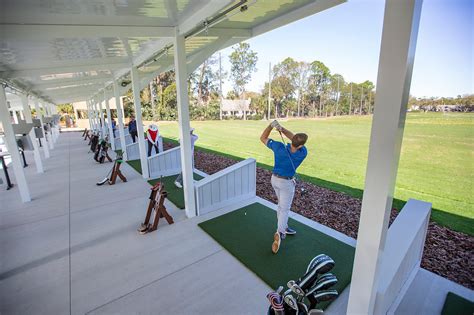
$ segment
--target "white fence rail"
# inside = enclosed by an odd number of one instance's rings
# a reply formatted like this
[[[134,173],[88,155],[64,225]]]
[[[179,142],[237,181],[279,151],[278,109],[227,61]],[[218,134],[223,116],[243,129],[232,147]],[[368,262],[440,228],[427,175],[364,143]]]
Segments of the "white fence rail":
[[[127,160],[133,160],[140,159],[139,145],[137,140],[137,142],[126,145]],[[146,147],[147,143],[147,140],[141,140],[144,141],[145,149]]]
[[[181,167],[180,148],[179,146],[152,156],[148,157],[148,166],[150,178],[157,178],[161,176],[169,176],[177,174],[181,172]]]
[[[203,179],[195,184],[196,203],[198,215],[202,215],[207,213],[246,199],[252,198],[256,196],[256,160],[249,158]]]
[[[390,313],[397,307],[394,303],[399,295],[404,294],[403,290],[409,286],[420,266],[429,221],[431,210],[431,204],[421,201],[410,199],[390,227],[387,235],[382,264],[380,268],[380,280],[376,298],[374,314],[385,314]]]
[[[121,146],[120,136],[114,139],[115,143],[115,146],[116,150],[120,150],[122,149]],[[124,138],[125,138],[125,144],[127,145],[132,143],[132,139],[130,135],[131,134],[126,134]],[[118,132],[119,131],[116,131],[116,135]]]

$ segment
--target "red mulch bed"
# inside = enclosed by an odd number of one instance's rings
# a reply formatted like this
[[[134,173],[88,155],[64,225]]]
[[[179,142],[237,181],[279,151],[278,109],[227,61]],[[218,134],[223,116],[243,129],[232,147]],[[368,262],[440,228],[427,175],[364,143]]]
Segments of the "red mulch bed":
[[[430,222],[421,265],[425,269],[458,283],[470,289],[474,289],[474,237],[460,232],[453,231],[434,222]],[[356,239],[361,208],[361,200],[342,193],[323,188],[310,183],[299,181],[294,200],[292,210],[304,216]],[[208,174],[213,174],[237,162],[232,159],[218,155],[196,150],[195,155],[195,167]],[[264,199],[277,203],[276,197],[270,182],[271,171],[257,167],[257,195]],[[390,223],[392,223],[398,213],[396,209],[392,209]],[[301,191],[300,187],[304,188],[305,192]],[[165,147],[172,147],[168,143]]]

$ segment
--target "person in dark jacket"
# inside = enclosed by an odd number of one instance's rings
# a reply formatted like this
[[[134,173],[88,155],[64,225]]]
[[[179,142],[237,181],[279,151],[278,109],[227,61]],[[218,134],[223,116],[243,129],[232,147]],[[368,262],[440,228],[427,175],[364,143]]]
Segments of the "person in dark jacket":
[[[130,119],[128,126],[128,129],[130,134],[132,138],[133,143],[137,142],[136,141],[136,137],[138,136],[137,131],[137,127],[135,117],[136,116],[132,115],[131,114]]]

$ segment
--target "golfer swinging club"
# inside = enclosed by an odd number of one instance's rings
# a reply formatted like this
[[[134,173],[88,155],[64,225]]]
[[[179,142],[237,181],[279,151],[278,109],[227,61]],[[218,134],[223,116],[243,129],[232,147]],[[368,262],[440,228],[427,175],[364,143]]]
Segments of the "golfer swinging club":
[[[274,240],[272,246],[273,253],[277,254],[282,239],[285,239],[286,235],[293,235],[297,232],[288,226],[288,218],[295,191],[296,181],[294,177],[298,166],[303,162],[307,155],[307,150],[305,146],[308,136],[303,133],[294,134],[290,131],[284,128],[275,120],[263,131],[259,140],[274,152],[274,165],[271,180],[272,187],[274,188],[278,201],[277,217],[278,223],[277,230],[274,236]],[[270,139],[269,136],[273,128],[275,128],[292,142],[286,145],[284,143]]]

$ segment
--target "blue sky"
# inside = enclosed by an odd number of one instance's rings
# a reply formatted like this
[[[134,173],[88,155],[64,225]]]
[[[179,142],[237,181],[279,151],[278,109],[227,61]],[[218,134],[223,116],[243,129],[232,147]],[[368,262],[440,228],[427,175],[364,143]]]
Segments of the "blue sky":
[[[257,71],[248,85],[247,90],[260,91],[268,78],[268,62],[274,64],[289,56],[299,61],[309,61],[320,60],[328,66],[332,73],[341,73],[347,81],[361,82],[367,79],[376,82],[385,0],[349,0],[348,2],[336,7],[249,40],[251,49],[258,53]],[[474,93],[473,71],[474,57],[474,43],[473,30],[474,0],[424,0],[421,17],[411,90],[411,94],[417,96],[449,96],[454,97],[459,94]],[[229,70],[228,56],[232,50],[229,48],[222,51],[222,60],[224,69]],[[232,88],[230,82],[226,82],[223,88],[225,93]]]

